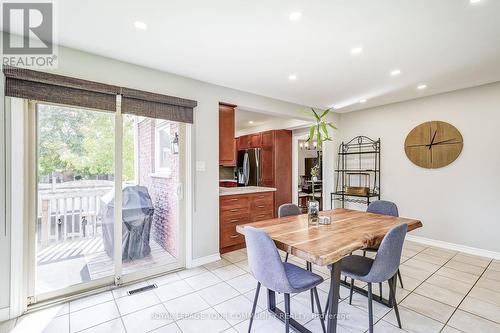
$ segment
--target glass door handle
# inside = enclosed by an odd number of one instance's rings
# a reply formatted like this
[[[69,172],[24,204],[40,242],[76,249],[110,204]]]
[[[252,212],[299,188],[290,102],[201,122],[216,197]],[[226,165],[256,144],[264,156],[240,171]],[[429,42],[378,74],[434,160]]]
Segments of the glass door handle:
[[[183,183],[179,183],[177,186],[177,192],[178,200],[182,200],[183,198]]]

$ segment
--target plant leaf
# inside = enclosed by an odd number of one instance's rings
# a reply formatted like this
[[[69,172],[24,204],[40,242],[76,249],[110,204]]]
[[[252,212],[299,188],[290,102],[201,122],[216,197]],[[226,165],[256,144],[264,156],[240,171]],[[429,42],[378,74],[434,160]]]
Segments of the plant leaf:
[[[336,129],[338,128],[334,126],[333,123],[328,123],[328,124],[332,129]]]
[[[311,143],[314,137],[316,126],[314,125],[313,124],[310,128],[309,133],[309,137],[307,141],[311,141]]]
[[[325,110],[320,117],[321,118],[322,118],[330,112],[331,108],[329,108]]]
[[[317,121],[318,120],[319,122],[320,118],[319,115],[317,113],[314,109],[315,108],[311,108],[312,111]]]
[[[326,138],[330,137],[329,136],[328,130],[325,122],[321,122],[321,128]]]
[[[317,138],[317,147],[320,148],[322,147],[322,137],[320,129],[320,125],[318,123],[317,128],[317,134],[316,132]]]

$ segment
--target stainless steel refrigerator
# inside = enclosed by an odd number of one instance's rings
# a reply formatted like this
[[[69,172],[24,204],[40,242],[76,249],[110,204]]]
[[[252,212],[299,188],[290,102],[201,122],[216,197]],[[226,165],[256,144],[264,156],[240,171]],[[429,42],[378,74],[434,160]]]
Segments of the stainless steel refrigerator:
[[[238,160],[237,164],[238,180],[238,186],[260,186],[262,174],[261,169],[261,148],[254,148],[241,151],[238,151]]]

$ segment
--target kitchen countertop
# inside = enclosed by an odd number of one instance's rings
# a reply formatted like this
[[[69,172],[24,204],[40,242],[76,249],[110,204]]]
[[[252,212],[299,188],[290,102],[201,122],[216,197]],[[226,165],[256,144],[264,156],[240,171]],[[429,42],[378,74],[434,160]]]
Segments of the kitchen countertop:
[[[246,194],[264,192],[271,192],[276,191],[276,188],[267,187],[255,186],[247,186],[245,187],[220,187],[219,190],[219,194],[220,196],[231,195]]]

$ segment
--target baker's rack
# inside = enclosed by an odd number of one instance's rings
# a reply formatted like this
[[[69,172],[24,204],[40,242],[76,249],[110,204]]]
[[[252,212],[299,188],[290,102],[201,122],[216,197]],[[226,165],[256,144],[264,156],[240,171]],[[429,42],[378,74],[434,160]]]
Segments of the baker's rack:
[[[380,188],[380,162],[381,144],[380,139],[374,140],[365,136],[356,136],[347,143],[342,142],[338,149],[337,169],[335,170],[336,186],[336,191],[331,193],[331,207],[333,208],[334,201],[340,201],[343,209],[346,202],[369,205],[373,199],[380,200],[381,193]],[[353,183],[359,187],[368,187],[368,193],[351,193],[348,189]]]

